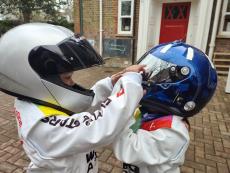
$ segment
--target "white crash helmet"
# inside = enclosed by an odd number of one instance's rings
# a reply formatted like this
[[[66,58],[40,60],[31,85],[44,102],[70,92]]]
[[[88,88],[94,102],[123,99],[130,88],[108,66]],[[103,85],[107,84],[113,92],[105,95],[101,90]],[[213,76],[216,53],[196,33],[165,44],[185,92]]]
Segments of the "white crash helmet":
[[[93,91],[84,88],[76,84],[72,87],[65,85],[60,79],[59,74],[66,72],[74,71],[83,69],[104,63],[101,57],[84,38],[77,36],[70,30],[60,26],[42,23],[32,23],[28,24],[24,24],[14,28],[4,34],[0,40],[0,89],[4,92],[22,99],[31,101],[40,104],[49,106],[63,111],[69,113],[86,111],[91,104],[94,96]]]

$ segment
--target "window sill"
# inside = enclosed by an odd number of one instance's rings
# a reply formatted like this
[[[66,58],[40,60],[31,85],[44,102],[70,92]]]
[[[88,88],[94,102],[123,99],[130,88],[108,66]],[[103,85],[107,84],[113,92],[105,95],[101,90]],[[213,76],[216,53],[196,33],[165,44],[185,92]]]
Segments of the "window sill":
[[[115,37],[125,37],[132,38],[135,37],[131,34],[116,34]]]

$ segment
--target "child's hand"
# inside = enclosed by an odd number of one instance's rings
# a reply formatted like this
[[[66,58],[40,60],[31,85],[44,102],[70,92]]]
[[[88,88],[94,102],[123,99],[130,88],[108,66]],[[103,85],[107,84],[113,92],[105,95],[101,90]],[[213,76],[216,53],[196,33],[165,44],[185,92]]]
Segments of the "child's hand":
[[[128,67],[122,71],[115,74],[111,76],[111,78],[113,86],[115,85],[115,84],[125,72],[135,72],[139,73],[140,72],[144,73],[145,71],[144,67],[147,65],[133,65]]]
[[[111,76],[112,84],[114,86],[116,82],[120,79],[121,76],[122,78],[122,74],[125,72],[122,71],[120,72],[119,72]]]
[[[145,70],[144,67],[147,65],[133,65],[128,67],[123,71],[128,72],[138,72],[136,73],[143,72],[144,74]]]

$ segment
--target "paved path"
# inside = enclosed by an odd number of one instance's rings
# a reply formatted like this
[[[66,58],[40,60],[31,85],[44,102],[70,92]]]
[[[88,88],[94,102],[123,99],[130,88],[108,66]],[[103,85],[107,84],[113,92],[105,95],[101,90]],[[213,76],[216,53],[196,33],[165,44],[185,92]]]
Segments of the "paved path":
[[[215,96],[205,109],[195,117],[190,119],[192,129],[190,133],[191,141],[189,148],[186,155],[186,160],[184,165],[181,169],[183,173],[200,173],[204,172],[211,173],[230,173],[230,94],[225,94],[224,90],[226,78],[220,77],[217,91]],[[24,168],[28,165],[29,161],[22,149],[21,145],[18,139],[17,135],[15,118],[13,112],[13,97],[12,97],[0,92],[0,173],[20,173],[25,172]],[[99,155],[100,170],[99,173],[121,173],[121,163],[115,159],[109,146],[97,150]],[[75,75],[75,79],[81,80],[83,84],[89,86],[97,80],[101,78],[109,75],[121,69],[111,68],[96,68],[90,72],[90,75],[84,72]]]

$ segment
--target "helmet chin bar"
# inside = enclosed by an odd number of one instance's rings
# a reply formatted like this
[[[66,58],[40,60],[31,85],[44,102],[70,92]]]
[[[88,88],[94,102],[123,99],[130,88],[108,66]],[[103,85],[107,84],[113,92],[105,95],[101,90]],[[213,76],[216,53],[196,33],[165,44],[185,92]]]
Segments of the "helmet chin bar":
[[[52,83],[56,85],[60,86],[69,90],[73,90],[72,91],[87,95],[90,95],[94,96],[94,94],[92,90],[85,88],[82,86],[76,83],[75,84],[71,86],[66,84],[61,80],[60,75],[60,74],[58,75],[51,75],[45,78],[43,78],[44,80]]]
[[[50,107],[65,113],[69,115],[71,115],[75,113],[71,111],[56,105],[40,100],[33,98],[25,96],[15,93],[8,91],[4,89],[0,88],[1,91],[9,95],[16,97],[20,100],[28,101],[36,104]]]
[[[146,98],[145,100],[141,100],[140,104],[143,109],[144,109],[150,113],[156,113],[165,115],[174,114],[179,116],[180,114],[181,116],[181,112],[178,110],[171,110],[170,107],[166,106],[165,106],[162,104],[160,104],[152,100],[148,100]]]

